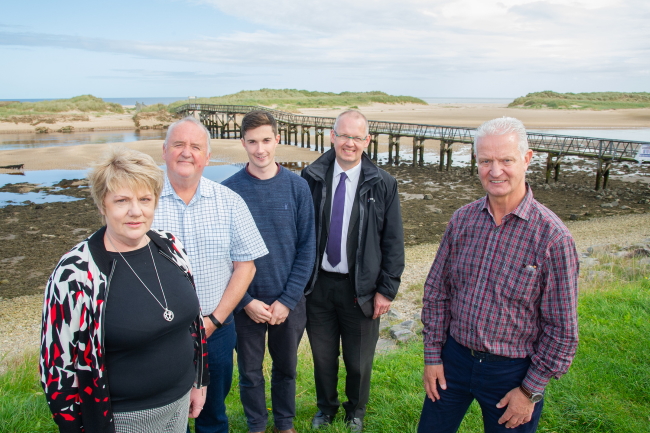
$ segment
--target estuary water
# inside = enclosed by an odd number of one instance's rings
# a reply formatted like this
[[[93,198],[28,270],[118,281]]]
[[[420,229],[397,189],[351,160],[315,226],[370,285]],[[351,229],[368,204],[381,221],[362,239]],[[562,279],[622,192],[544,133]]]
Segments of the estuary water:
[[[142,130],[138,131],[132,130],[112,130],[110,131],[96,131],[65,133],[29,134],[0,134],[0,151],[4,150],[23,149],[58,146],[68,146],[86,144],[116,143],[148,140],[165,139],[166,130]]]
[[[67,180],[82,179],[86,177],[87,170],[44,170],[40,171],[27,171],[16,173],[12,173],[0,172],[0,188],[8,184],[24,183],[38,185],[46,187],[51,187],[63,180]],[[79,200],[79,198],[56,194],[52,195],[45,192],[28,192],[24,193],[4,192],[0,192],[0,208],[10,204],[27,204],[31,203],[40,204],[54,202],[65,202]],[[216,182],[221,182],[243,168],[244,164],[226,164],[224,165],[216,165],[205,167],[204,172],[205,177]],[[298,163],[289,163],[284,166],[290,169],[300,169],[295,165]],[[161,166],[162,170],[166,167]]]
[[[121,130],[119,131],[103,131],[38,134],[0,134],[0,159],[2,150],[23,149],[57,146],[67,146],[85,144],[118,143],[146,140],[165,139],[166,130]],[[618,129],[611,128],[596,129],[535,129],[530,131],[556,134],[603,138],[607,139],[641,141],[650,142],[650,128],[640,128]]]

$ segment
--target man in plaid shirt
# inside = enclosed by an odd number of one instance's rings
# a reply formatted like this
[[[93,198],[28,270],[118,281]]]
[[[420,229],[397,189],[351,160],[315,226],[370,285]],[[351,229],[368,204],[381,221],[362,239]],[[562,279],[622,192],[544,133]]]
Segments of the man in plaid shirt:
[[[424,286],[422,318],[424,325],[424,387],[426,392],[418,432],[456,432],[471,402],[476,398],[481,408],[486,432],[507,431],[536,432],[543,404],[544,390],[551,377],[558,378],[568,370],[576,351],[578,336],[576,305],[577,301],[578,259],[573,239],[567,228],[555,214],[534,199],[532,191],[525,181],[525,174],[532,157],[524,125],[517,119],[504,117],[486,122],[476,130],[474,145],[480,177],[486,196],[457,210],[451,218]]]

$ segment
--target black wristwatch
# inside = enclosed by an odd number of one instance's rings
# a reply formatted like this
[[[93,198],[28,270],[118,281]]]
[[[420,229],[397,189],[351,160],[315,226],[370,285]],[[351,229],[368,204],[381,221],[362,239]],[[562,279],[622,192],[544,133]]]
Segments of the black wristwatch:
[[[211,322],[215,325],[216,329],[220,329],[223,326],[221,322],[211,313],[211,314],[203,317],[205,317],[209,318]]]
[[[543,398],[543,394],[539,393],[534,393],[530,391],[522,385],[519,387],[522,392],[532,403],[536,403],[542,400]]]

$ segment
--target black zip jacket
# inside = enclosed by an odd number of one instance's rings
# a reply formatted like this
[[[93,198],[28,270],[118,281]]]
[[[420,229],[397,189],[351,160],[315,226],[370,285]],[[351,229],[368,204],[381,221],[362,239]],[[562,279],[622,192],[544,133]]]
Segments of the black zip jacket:
[[[399,198],[396,179],[375,165],[364,152],[361,162],[361,175],[356,197],[358,201],[358,224],[353,224],[358,230],[354,267],[350,271],[359,305],[372,301],[377,291],[392,301],[397,294],[404,266],[404,247],[403,230]],[[309,184],[314,204],[316,223],[317,256],[311,280],[304,292],[308,295],[312,291],[317,280],[324,249],[323,240],[328,238],[322,230],[327,230],[328,224],[323,222],[327,195],[327,173],[335,160],[335,152],[333,149],[326,152],[313,163],[301,171],[301,175]],[[353,230],[352,221],[349,230]]]

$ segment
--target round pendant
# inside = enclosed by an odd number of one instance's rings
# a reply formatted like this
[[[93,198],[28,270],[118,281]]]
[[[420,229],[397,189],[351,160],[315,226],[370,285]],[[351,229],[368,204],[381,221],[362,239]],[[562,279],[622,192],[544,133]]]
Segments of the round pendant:
[[[169,309],[165,309],[163,316],[166,321],[170,322],[172,321],[174,317],[174,313],[170,310]]]

